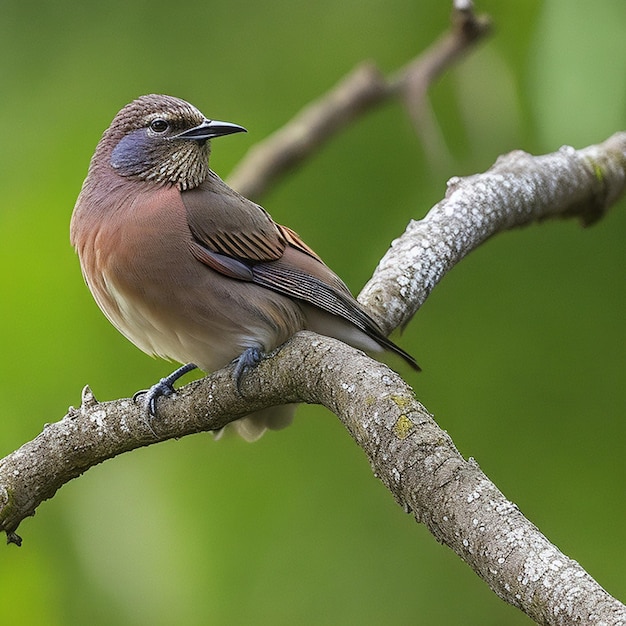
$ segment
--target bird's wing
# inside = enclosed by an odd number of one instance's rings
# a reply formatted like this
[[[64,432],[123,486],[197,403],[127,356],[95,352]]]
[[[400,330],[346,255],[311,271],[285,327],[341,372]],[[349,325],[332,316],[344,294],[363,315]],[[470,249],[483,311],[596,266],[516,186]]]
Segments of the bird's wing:
[[[198,187],[181,193],[189,227],[193,236],[191,251],[199,261],[230,277],[257,283],[290,296],[299,298],[337,315],[342,315],[340,305],[331,306],[331,294],[336,294],[336,299],[354,300],[346,285],[326,266],[315,252],[291,229],[277,224],[263,208],[236,193],[213,174],[207,181]],[[328,292],[328,298],[323,302],[315,302],[316,293]]]
[[[190,244],[192,253],[201,262],[228,277],[253,283],[289,297],[300,300],[351,323],[383,347],[399,354],[415,368],[419,369],[413,358],[388,339],[375,321],[354,298],[346,286],[297,235],[289,228],[276,224],[264,209],[239,195],[215,177],[193,190],[184,191],[182,195],[193,240]]]
[[[258,262],[275,260],[281,258],[287,243],[285,235],[263,208],[244,198],[225,185],[217,176],[213,175],[206,182],[194,189],[185,191],[181,194],[186,210],[189,227],[196,241],[211,251],[218,254],[236,258],[244,262]]]
[[[382,347],[399,355],[415,369],[419,371],[420,367],[412,356],[388,339],[378,324],[355,299],[345,285],[324,263],[291,245],[286,248],[283,258],[276,261],[252,265],[253,282],[287,296],[301,300],[347,321],[366,334]]]

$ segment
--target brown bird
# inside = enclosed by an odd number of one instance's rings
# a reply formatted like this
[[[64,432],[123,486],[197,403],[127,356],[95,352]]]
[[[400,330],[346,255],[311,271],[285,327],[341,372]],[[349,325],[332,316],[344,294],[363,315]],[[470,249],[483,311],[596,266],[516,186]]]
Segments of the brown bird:
[[[400,355],[415,369],[420,370],[413,358],[389,340],[344,284],[293,231],[274,222],[267,211],[237,193],[209,169],[210,139],[246,130],[239,125],[207,119],[198,109],[183,100],[163,95],[145,95],[125,106],[115,117],[98,144],[71,218],[71,242],[78,254],[84,278],[100,308],[115,327],[134,344],[148,354],[187,364],[149,389],[144,400],[153,417],[158,396],[172,394],[174,381],[196,366],[209,373],[237,359],[236,380],[267,353],[304,328],[337,338],[358,348],[376,351],[387,349]],[[290,422],[292,410],[282,407],[259,412],[234,422],[235,429],[248,440],[256,439],[268,428],[280,428]]]

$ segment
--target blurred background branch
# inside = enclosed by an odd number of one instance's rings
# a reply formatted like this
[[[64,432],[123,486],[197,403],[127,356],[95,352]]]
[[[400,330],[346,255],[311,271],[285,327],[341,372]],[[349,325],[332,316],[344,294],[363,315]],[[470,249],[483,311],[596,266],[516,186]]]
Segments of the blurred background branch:
[[[426,97],[427,89],[444,71],[452,66],[471,50],[472,46],[490,33],[491,21],[487,16],[476,16],[471,2],[452,10],[451,28],[425,51],[389,78],[385,78],[373,63],[365,63],[358,66],[325,95],[307,106],[291,120],[266,139],[253,147],[232,172],[228,181],[231,186],[247,197],[258,201],[278,179],[299,165],[342,130],[366,113],[393,97],[398,97],[403,101],[419,135],[429,153],[435,155],[440,149],[434,130],[435,126]]]

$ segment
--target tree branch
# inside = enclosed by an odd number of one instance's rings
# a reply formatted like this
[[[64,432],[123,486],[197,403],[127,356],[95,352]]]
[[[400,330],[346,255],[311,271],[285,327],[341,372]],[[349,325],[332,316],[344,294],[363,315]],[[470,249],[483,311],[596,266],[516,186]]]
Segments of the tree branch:
[[[486,173],[448,181],[446,197],[429,211],[423,220],[410,222],[404,234],[392,244],[359,296],[359,300],[377,315],[384,329],[389,333],[396,328],[405,326],[443,276],[464,257],[494,234],[550,218],[578,217],[585,227],[600,219],[624,192],[626,161],[626,133],[620,131],[602,143],[578,151],[566,146],[557,152],[536,157],[517,150],[501,157]]]
[[[61,421],[50,425],[35,439],[0,461],[0,528],[6,532],[9,542],[20,543],[16,530],[20,522],[64,484],[92,466],[128,450],[196,432],[217,429],[251,411],[286,402],[319,402],[337,414],[368,457],[373,469],[404,509],[429,528],[436,538],[456,551],[500,596],[542,624],[620,624],[626,620],[626,608],[606,593],[579,565],[558,551],[495,487],[472,460],[464,461],[448,436],[417,401],[407,384],[387,367],[337,341],[303,331],[245,376],[241,396],[232,381],[232,368],[227,368],[179,389],[175,398],[164,398],[159,404],[159,419],[148,425],[139,406],[126,399],[99,404],[86,387],[80,409],[71,409]],[[544,218],[579,216],[585,224],[600,218],[626,189],[626,133],[618,133],[601,144],[577,151],[569,148],[538,158],[517,151],[500,158],[487,173],[450,181],[447,195],[421,222],[412,222],[403,236],[396,240],[359,298],[385,321],[387,329],[406,322],[442,276],[467,253],[494,234]]]
[[[394,97],[400,97],[404,102],[418,131],[429,144],[432,134],[424,113],[428,108],[425,97],[429,85],[491,31],[490,18],[474,15],[470,2],[463,2],[453,11],[450,29],[426,50],[389,78],[385,78],[373,63],[365,63],[357,67],[324,96],[306,107],[290,121],[263,141],[255,145],[240,162],[228,179],[229,184],[245,196],[257,200],[282,176],[296,167],[340,131],[364,114]]]

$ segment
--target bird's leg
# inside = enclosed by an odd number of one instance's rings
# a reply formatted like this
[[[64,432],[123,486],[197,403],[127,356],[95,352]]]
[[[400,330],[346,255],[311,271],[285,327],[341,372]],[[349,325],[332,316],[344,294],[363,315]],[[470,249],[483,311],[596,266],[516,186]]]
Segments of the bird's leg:
[[[233,371],[233,377],[238,391],[241,396],[241,379],[244,373],[258,364],[264,358],[264,353],[259,347],[249,347],[235,360],[235,367]]]
[[[174,391],[174,383],[183,376],[197,367],[194,363],[189,363],[180,367],[166,377],[163,378],[158,382],[146,390],[140,390],[133,395],[133,401],[136,401],[139,396],[144,396],[143,403],[150,417],[153,418],[156,416],[156,402],[160,397],[171,395]]]

